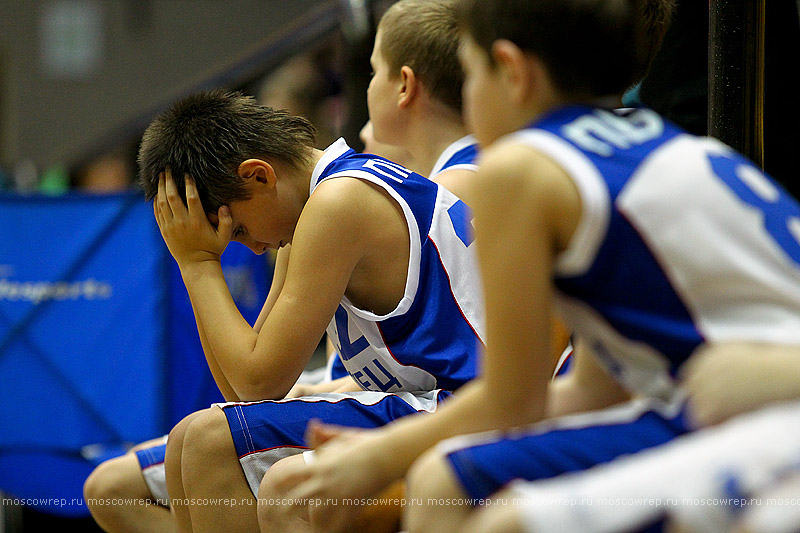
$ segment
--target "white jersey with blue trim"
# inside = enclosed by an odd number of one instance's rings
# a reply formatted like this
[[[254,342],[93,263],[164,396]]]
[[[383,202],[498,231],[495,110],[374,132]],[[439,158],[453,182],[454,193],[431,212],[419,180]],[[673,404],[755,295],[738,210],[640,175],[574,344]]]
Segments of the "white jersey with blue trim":
[[[556,259],[555,280],[562,313],[577,335],[589,341],[595,354],[624,385],[634,392],[669,399],[677,391],[673,377],[678,368],[703,341],[747,340],[800,345],[800,205],[745,157],[715,139],[692,136],[645,108],[618,112],[586,107],[569,107],[558,110],[513,135],[515,139],[544,153],[561,166],[575,183],[582,201],[582,217],[568,248]]]
[[[478,153],[478,146],[477,141],[472,135],[468,135],[449,145],[441,154],[434,165],[429,177],[432,179],[437,175],[446,170],[461,169],[477,171],[477,164],[475,163]]]
[[[366,390],[385,392],[433,390],[439,388],[453,391],[476,376],[479,347],[483,342],[485,327],[481,287],[472,241],[469,209],[455,195],[424,177],[379,156],[357,153],[340,138],[327,149],[315,168],[311,181],[311,193],[324,180],[346,177],[365,180],[384,189],[401,208],[407,222],[410,239],[410,254],[404,296],[393,311],[381,316],[356,307],[344,296],[327,330],[348,373]]]

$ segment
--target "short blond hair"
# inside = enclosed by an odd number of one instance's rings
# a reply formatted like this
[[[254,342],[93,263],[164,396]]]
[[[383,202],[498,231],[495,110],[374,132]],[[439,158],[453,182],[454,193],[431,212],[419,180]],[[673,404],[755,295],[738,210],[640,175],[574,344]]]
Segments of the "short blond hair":
[[[398,77],[402,66],[409,66],[420,81],[434,98],[461,113],[462,99],[461,92],[464,76],[458,59],[459,29],[455,3],[450,0],[401,0],[391,6],[382,17],[378,27],[381,33],[381,47],[380,52],[390,68],[390,76]]]

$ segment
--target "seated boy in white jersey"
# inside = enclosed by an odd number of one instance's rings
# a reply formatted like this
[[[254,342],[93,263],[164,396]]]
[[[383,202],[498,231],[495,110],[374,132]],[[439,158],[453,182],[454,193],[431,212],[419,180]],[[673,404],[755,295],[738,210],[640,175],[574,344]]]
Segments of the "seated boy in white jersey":
[[[367,153],[375,153],[400,163],[442,185],[469,204],[469,181],[477,168],[478,144],[465,126],[461,111],[463,73],[457,57],[458,37],[455,2],[438,0],[399,0],[381,16],[370,61],[373,70],[367,96],[370,119],[359,134]],[[334,358],[332,376],[340,375],[342,368],[339,360]]]
[[[454,2],[447,0],[400,0],[389,7],[380,20],[370,61],[373,71],[367,94],[367,101],[370,118],[359,133],[366,152],[385,157],[427,177],[444,186],[468,204],[468,181],[476,169],[477,143],[467,130],[461,115],[463,73],[457,56],[458,32]],[[328,377],[338,377],[344,372],[340,359],[334,355],[329,365]],[[326,385],[303,387],[312,391]]]
[[[457,57],[458,35],[454,2],[437,0],[399,0],[381,16],[370,61],[373,71],[367,94],[368,110],[378,120],[377,133],[371,117],[358,135],[364,144],[364,152],[379,155],[421,174],[444,186],[464,201],[469,178],[477,168],[475,162],[478,152],[477,142],[468,132],[461,116],[463,72]],[[345,372],[340,358],[332,353],[326,378],[337,378]],[[324,383],[297,388],[299,392],[314,391],[324,388]]]
[[[470,235],[468,210],[454,194],[405,168],[380,157],[355,153],[340,139],[324,152],[313,149],[313,127],[301,118],[258,106],[252,98],[216,91],[187,98],[156,119],[145,134],[140,152],[141,176],[147,197],[156,197],[154,208],[162,234],[181,271],[193,304],[208,363],[227,400],[255,402],[228,404],[190,415],[171,432],[166,451],[166,478],[173,510],[181,530],[231,531],[256,528],[255,494],[264,471],[278,459],[302,452],[304,426],[311,417],[372,428],[409,413],[435,410],[439,400],[475,376],[477,351],[482,342],[482,304]],[[254,329],[247,325],[230,300],[218,267],[218,256],[230,240],[242,242],[258,253],[292,243],[291,254],[276,261],[276,282]],[[305,366],[326,328],[349,372],[347,390],[360,392],[281,401]],[[187,503],[208,501],[205,490],[238,504],[226,507]],[[280,401],[257,402],[265,397]]]
[[[643,62],[637,44],[643,42],[640,2],[464,0],[461,53],[466,72],[464,113],[483,150],[471,198],[487,308],[487,342],[481,376],[430,417],[409,417],[379,429],[335,437],[336,430],[314,426],[309,437],[314,442],[317,433],[330,440],[317,450],[316,462],[280,473],[289,494],[339,503],[318,508],[311,518],[331,530],[345,530],[350,509],[340,503],[371,494],[404,475],[413,460],[444,438],[466,433],[500,430],[446,441],[416,461],[408,477],[409,502],[405,526],[409,531],[458,531],[474,508],[513,479],[544,479],[587,468],[639,450],[659,446],[691,430],[684,417],[684,392],[673,376],[699,346],[737,340],[800,346],[800,245],[797,234],[800,206],[751,163],[716,141],[691,137],[645,108],[618,114],[602,107],[635,80]],[[571,376],[546,387],[547,314],[554,299],[578,340]],[[596,412],[633,396],[621,405]],[[545,417],[559,417],[529,427]]]

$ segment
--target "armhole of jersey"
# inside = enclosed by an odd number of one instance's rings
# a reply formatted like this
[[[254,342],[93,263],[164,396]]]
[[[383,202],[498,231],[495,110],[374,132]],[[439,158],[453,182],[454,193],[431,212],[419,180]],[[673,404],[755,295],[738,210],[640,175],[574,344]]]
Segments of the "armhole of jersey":
[[[371,312],[360,309],[354,305],[343,295],[343,300],[357,316],[366,320],[375,321],[380,321],[403,314],[411,307],[419,284],[419,266],[421,258],[421,243],[418,223],[409,205],[396,190],[375,176],[367,172],[359,170],[347,170],[321,178],[318,184],[330,179],[341,177],[346,177],[360,179],[367,181],[380,187],[384,190],[400,205],[406,221],[410,239],[410,249],[404,295],[394,310],[384,315],[377,315]]]
[[[509,136],[526,145],[540,150],[563,168],[578,188],[581,201],[581,219],[567,248],[556,259],[555,274],[565,276],[576,276],[585,273],[590,267],[605,236],[610,217],[611,204],[607,185],[596,167],[584,154],[555,135],[543,130],[523,130]]]

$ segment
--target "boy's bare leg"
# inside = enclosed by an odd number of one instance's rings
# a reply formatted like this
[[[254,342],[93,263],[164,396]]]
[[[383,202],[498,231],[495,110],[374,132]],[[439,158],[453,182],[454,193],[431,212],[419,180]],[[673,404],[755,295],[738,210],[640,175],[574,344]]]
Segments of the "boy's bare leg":
[[[460,531],[473,507],[467,504],[469,497],[458,482],[444,456],[434,448],[423,455],[413,464],[407,477],[408,493],[407,499],[410,503],[406,508],[404,519],[405,529],[410,533],[430,531],[441,533]]]
[[[175,526],[168,508],[158,505],[154,501],[143,477],[138,459],[134,453],[128,453],[120,457],[104,462],[95,469],[84,484],[84,496],[93,517],[99,526],[106,531],[114,533],[119,532],[143,533],[150,532],[175,532]]]
[[[486,506],[476,508],[469,516],[462,530],[477,533],[523,533],[527,531],[522,517],[518,510],[512,503],[514,496],[506,489],[494,495],[492,503]]]
[[[181,459],[181,453],[186,430],[194,419],[207,410],[191,413],[177,424],[170,433],[165,454],[165,468],[167,489],[170,499],[172,512],[177,531],[184,533],[192,532],[190,513],[185,503],[186,498],[182,484]]]
[[[312,530],[309,520],[308,507],[303,505],[282,505],[281,501],[287,497],[284,488],[274,482],[276,474],[280,472],[284,467],[298,461],[304,462],[303,455],[297,455],[278,461],[268,470],[260,485],[258,504],[258,521],[261,533],[267,533],[285,531],[290,531],[298,533],[310,532]]]
[[[226,417],[221,409],[214,407],[199,413],[191,422],[185,432],[181,454],[181,472],[184,494],[189,500],[189,511],[194,532],[250,532],[258,530],[256,500],[246,480],[237,455]]]

